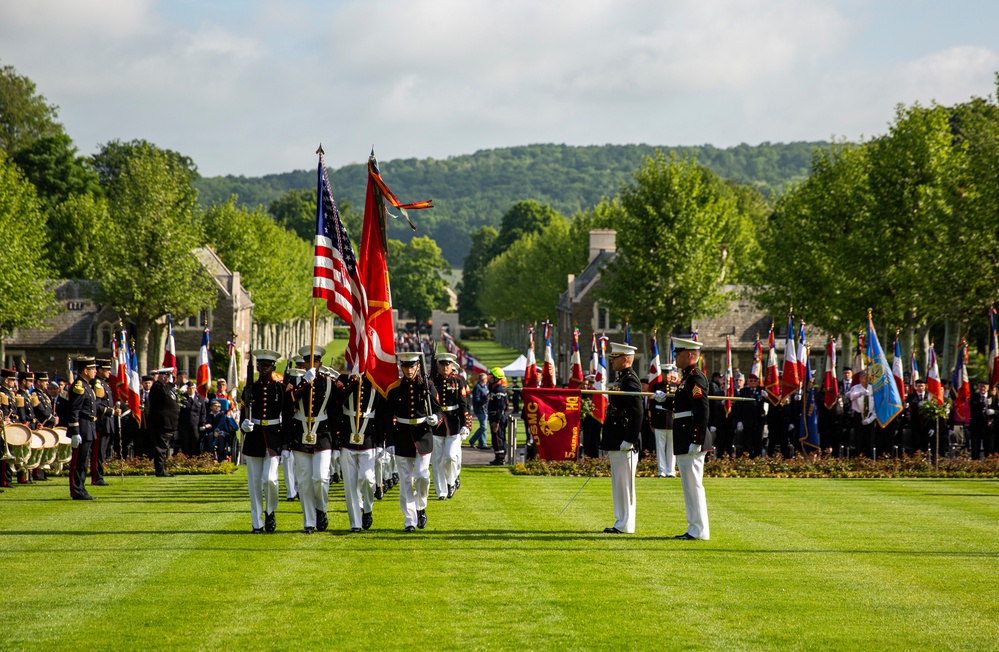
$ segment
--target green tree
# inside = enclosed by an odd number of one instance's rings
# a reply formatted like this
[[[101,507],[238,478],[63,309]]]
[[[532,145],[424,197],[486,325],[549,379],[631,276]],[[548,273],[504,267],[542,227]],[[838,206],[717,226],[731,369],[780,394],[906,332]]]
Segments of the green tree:
[[[480,289],[485,268],[492,259],[498,232],[490,226],[484,226],[477,230],[472,236],[469,252],[464,261],[464,267],[462,271],[462,278],[458,285],[458,310],[463,324],[480,324],[486,322],[491,315],[487,316],[481,309],[479,305]]]
[[[234,196],[227,202],[213,206],[206,210],[202,218],[208,242],[230,270],[240,272],[243,284],[251,294],[254,304],[254,320],[260,323],[271,323],[308,315],[312,291],[311,287],[313,255],[312,247],[292,232],[278,225],[260,209],[253,211],[237,207]]]
[[[76,194],[97,194],[101,192],[96,174],[89,168],[88,159],[76,155],[77,150],[69,136],[63,133],[41,137],[19,150],[12,158],[35,186],[40,198],[48,209]]]
[[[726,240],[740,219],[736,202],[716,175],[692,160],[656,152],[636,174],[634,182],[623,187],[620,196],[621,213],[617,217],[617,256],[608,264],[598,296],[616,315],[629,318],[636,329],[649,330],[655,325],[664,331],[691,324],[691,320],[715,314],[724,309],[726,298],[722,286],[733,263],[727,255]]]
[[[60,277],[74,279],[90,279],[97,278],[99,266],[103,263],[103,251],[107,241],[106,229],[110,222],[107,201],[102,197],[89,194],[71,195],[72,196],[51,208],[48,221],[48,259]]]
[[[554,219],[560,217],[559,213],[549,206],[533,200],[516,202],[502,217],[499,233],[494,246],[493,256],[497,256],[505,251],[514,243],[529,233],[539,233]]]
[[[204,243],[201,226],[194,213],[196,197],[191,182],[190,170],[178,164],[177,155],[144,142],[123,152],[119,143],[108,143],[95,158],[101,162],[114,161],[113,167],[101,165],[106,173],[101,177],[108,197],[108,220],[102,258],[94,276],[100,282],[97,299],[108,304],[137,324],[136,343],[140,368],[145,372],[151,332],[156,321],[168,313],[180,318],[213,306],[217,295],[214,280],[191,252]]]
[[[102,189],[112,198],[118,190],[125,171],[134,159],[152,155],[161,160],[160,166],[175,180],[174,191],[178,193],[177,201],[185,206],[192,205],[196,202],[197,192],[193,184],[199,177],[197,168],[192,159],[174,151],[160,148],[153,144],[141,139],[137,139],[127,142],[113,140],[103,145],[100,150],[91,158],[91,166],[97,175]]]
[[[45,286],[45,281],[51,277],[51,272],[44,254],[46,239],[44,221],[34,188],[4,152],[0,150],[0,232],[4,235],[0,253],[0,345],[4,336],[17,328],[33,326],[55,311],[53,295]]]
[[[36,86],[29,78],[18,74],[12,66],[7,65],[0,68],[0,149],[12,155],[27,147],[40,138],[62,134],[63,128],[56,120],[58,113],[58,107],[48,103],[45,97],[36,93]]]
[[[429,320],[434,309],[445,310],[449,307],[450,296],[447,291],[447,284],[442,275],[451,272],[451,267],[443,257],[440,249],[432,239],[424,236],[414,238],[406,244],[396,240],[389,240],[388,270],[391,284],[393,307],[409,315],[419,322],[425,322]]]
[[[295,233],[306,242],[314,241],[316,225],[316,191],[312,189],[291,189],[270,203],[267,210],[277,224]],[[364,216],[355,211],[352,203],[345,199],[336,199],[338,211],[352,241],[359,243]]]

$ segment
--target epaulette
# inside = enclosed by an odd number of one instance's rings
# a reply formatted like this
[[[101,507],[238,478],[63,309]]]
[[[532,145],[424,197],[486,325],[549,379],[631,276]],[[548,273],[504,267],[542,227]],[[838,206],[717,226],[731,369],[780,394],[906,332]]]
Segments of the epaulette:
[[[31,403],[32,407],[38,407],[40,403],[40,401],[36,393],[32,393],[31,396]]]
[[[104,398],[105,392],[103,383],[99,382],[94,387],[96,398]]]
[[[73,385],[73,392],[77,394],[84,394],[86,390],[84,382],[79,378]]]

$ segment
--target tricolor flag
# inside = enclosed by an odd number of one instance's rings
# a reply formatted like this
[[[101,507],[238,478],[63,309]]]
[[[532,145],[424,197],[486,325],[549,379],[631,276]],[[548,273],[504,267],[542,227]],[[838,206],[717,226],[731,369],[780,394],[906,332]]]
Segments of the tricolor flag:
[[[780,381],[778,371],[778,360],[775,345],[775,336],[772,323],[769,333],[769,343],[767,363],[763,380],[768,399],[772,405],[779,405],[781,401],[781,392]]]
[[[797,352],[794,338],[793,315],[789,312],[787,333],[784,346],[784,359],[781,379],[780,383],[783,395],[789,395],[796,391],[801,384],[797,359]]]
[[[888,425],[896,416],[902,412],[903,404],[894,380],[889,373],[889,367],[886,356],[878,340],[870,313],[868,317],[866,348],[866,357],[870,361],[869,378],[869,386],[873,392],[873,405],[876,418],[882,428]]]
[[[927,376],[926,381],[928,393],[935,398],[938,404],[942,405],[944,401],[942,385],[940,381],[937,358],[932,342],[927,353]]]
[[[951,384],[955,395],[953,406],[954,420],[958,423],[968,423],[970,419],[970,385],[967,372],[968,352],[967,340],[963,339],[959,347]]]
[[[135,348],[133,344],[129,353],[128,376],[129,380],[128,387],[127,401],[130,410],[137,423],[142,424],[141,395],[141,380]]]
[[[129,356],[126,331],[122,328],[119,334],[117,349],[117,357],[114,363],[117,367],[117,376],[119,384],[115,391],[115,395],[119,401],[129,404],[129,398],[130,377],[129,370]]]
[[[997,329],[997,312],[995,308],[990,308],[989,312],[990,324],[990,331],[989,348],[987,357],[988,367],[988,380],[990,390],[999,385],[999,329]]]
[[[648,383],[650,387],[663,381],[663,378],[655,329],[654,328],[650,343],[651,360],[648,377]]]
[[[805,370],[807,353],[805,329],[805,322],[801,319],[799,328],[798,347],[796,358],[798,370],[798,377],[803,389],[805,378]]]
[[[824,404],[827,409],[832,409],[836,402],[839,394],[839,385],[837,377],[836,364],[835,339],[831,337],[826,346],[825,369],[823,382],[824,400]]]
[[[602,333],[598,340],[596,374],[595,372],[594,389],[601,390],[606,389],[607,383],[606,344],[608,339]],[[608,402],[607,394],[590,394],[593,405],[593,417],[602,424],[605,419]]]
[[[803,379],[803,399],[799,429],[799,439],[804,452],[817,452],[821,450],[818,426],[818,415],[814,389],[814,379],[806,349]]]
[[[168,323],[167,338],[163,361],[161,367],[173,369],[175,373],[177,370],[177,362],[174,329],[172,319],[172,315],[167,314]]]
[[[208,393],[211,382],[211,377],[209,355],[209,328],[205,327],[198,357],[198,364],[196,374],[196,383],[198,393],[203,397],[207,398]]]
[[[391,294],[387,264],[388,246],[386,230],[389,205],[399,210],[415,232],[416,228],[409,219],[407,209],[433,208],[431,200],[402,205],[383,181],[372,149],[368,163],[368,175],[360,258],[360,277],[364,284],[367,306],[366,324],[367,342],[365,373],[374,387],[384,396],[401,382],[395,354],[395,327],[393,321]]]
[[[332,192],[322,150],[320,149],[318,166],[316,224],[314,256],[313,298],[326,299],[327,308],[350,326],[345,356],[346,365],[354,375],[363,375],[367,356],[367,333],[366,329],[367,303],[365,288],[350,239],[341,219]]]
[[[918,381],[920,377],[918,364],[915,351],[912,351],[910,358],[910,387],[914,388],[916,381]]]
[[[859,383],[860,381],[858,374],[859,371],[864,371],[866,368],[864,355],[865,345],[865,338],[862,330],[858,338],[858,348],[857,348],[852,370],[853,374],[851,381],[851,387]]]
[[[735,397],[735,387],[732,363],[732,353],[730,336],[726,334],[726,370],[725,374],[726,396]],[[724,402],[726,417],[731,413],[732,401],[727,400]]]
[[[111,361],[109,381],[112,401],[117,399],[119,389],[120,378],[118,374],[119,370],[118,362],[119,354],[117,337],[112,336],[111,347]]]
[[[750,374],[756,376],[758,380],[763,378],[762,358],[763,350],[762,344],[759,337],[759,333],[757,333],[755,342],[753,346],[753,359],[750,370]]]
[[[892,371],[902,402],[906,397],[906,392],[902,360],[901,346],[897,333],[894,341],[892,367]]]
[[[525,373],[522,387],[529,388],[539,387],[539,380],[536,366],[534,329],[532,325],[529,329],[529,345],[526,358]]]
[[[579,338],[580,332],[578,328],[573,328],[573,352],[571,360],[571,365],[569,383],[569,388],[577,388],[581,387],[585,380],[581,363],[581,358],[579,348]]]
[[[549,320],[544,323],[545,346],[541,382],[540,386],[543,388],[552,388],[556,387],[555,368],[551,344],[551,328],[552,324]]]

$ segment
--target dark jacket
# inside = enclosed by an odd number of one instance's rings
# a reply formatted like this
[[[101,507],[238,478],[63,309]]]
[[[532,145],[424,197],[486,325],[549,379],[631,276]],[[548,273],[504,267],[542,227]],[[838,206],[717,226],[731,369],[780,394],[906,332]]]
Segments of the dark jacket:
[[[709,418],[708,381],[703,372],[695,364],[683,369],[683,375],[674,402],[674,420],[673,424],[674,450],[677,455],[687,454],[691,444],[704,445]]]
[[[395,447],[395,455],[414,459],[417,454],[426,455],[431,453],[433,449],[432,429],[425,421],[428,414],[436,414],[440,420],[443,414],[438,403],[436,390],[432,384],[428,387],[422,377],[418,376],[411,381],[403,378],[397,386],[390,391],[387,397],[387,409],[396,422],[389,432],[387,439],[388,445]],[[419,421],[419,423],[406,423],[406,421]]]
[[[179,416],[179,432],[184,435],[192,435],[200,436],[204,426],[207,425],[207,417],[208,413],[206,400],[197,393],[192,396],[182,396],[183,404],[180,409]]]
[[[626,441],[636,446],[639,442],[644,414],[643,400],[641,396],[632,396],[610,395],[604,423],[600,448],[607,451],[615,451],[620,450],[621,444]],[[618,374],[618,378],[612,389],[629,392],[642,392],[641,382],[633,367],[627,367]]]
[[[179,414],[180,410],[175,389],[170,385],[157,380],[152,386],[149,392],[146,415],[149,430],[164,432],[176,432],[179,424]]]

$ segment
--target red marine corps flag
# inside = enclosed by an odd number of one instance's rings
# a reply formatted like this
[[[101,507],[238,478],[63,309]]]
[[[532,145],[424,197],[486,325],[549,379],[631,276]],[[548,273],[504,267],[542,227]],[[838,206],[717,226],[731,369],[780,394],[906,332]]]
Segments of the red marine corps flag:
[[[579,389],[527,388],[523,390],[525,422],[529,433],[537,444],[539,457],[548,460],[576,460],[579,440],[581,397]]]
[[[395,353],[395,330],[392,313],[391,295],[387,265],[387,219],[389,206],[398,209],[412,228],[417,230],[409,219],[407,209],[433,208],[431,200],[402,205],[383,181],[372,149],[368,164],[368,178],[360,256],[361,279],[364,283],[368,309],[367,320],[367,341],[366,374],[376,389],[384,396],[400,382]]]

